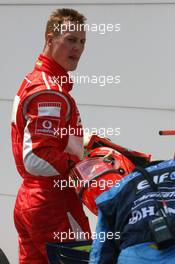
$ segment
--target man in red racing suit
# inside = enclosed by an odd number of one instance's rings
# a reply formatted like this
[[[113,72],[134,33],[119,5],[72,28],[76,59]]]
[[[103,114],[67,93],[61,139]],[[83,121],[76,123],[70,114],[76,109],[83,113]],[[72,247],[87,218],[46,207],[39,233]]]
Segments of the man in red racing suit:
[[[82,205],[75,192],[74,189],[65,184],[65,180],[68,180],[68,174],[71,167],[83,157],[83,134],[80,116],[75,102],[69,93],[72,87],[67,71],[75,69],[83,49],[85,32],[71,32],[68,30],[56,38],[51,34],[46,35],[46,43],[43,54],[38,57],[33,72],[27,75],[21,85],[15,97],[12,118],[12,140],[13,152],[17,168],[19,173],[23,178],[23,182],[19,190],[16,201],[14,212],[14,218],[15,224],[19,237],[19,260],[20,264],[44,264],[48,263],[46,251],[46,242],[62,242],[79,239],[79,232],[86,232],[84,239],[90,239],[90,230],[87,218],[83,210]],[[79,19],[83,16],[74,10],[66,9],[55,10],[54,16],[63,18],[63,23],[67,23],[64,19],[67,13]],[[64,83],[60,83],[61,78],[64,79]],[[64,181],[64,187],[60,184]],[[68,39],[74,39],[73,42]]]

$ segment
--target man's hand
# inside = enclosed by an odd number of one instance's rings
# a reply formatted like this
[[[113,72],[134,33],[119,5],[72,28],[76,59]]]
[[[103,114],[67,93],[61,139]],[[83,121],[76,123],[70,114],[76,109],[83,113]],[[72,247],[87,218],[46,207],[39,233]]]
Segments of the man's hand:
[[[77,156],[73,155],[70,155],[70,157],[68,161],[69,172],[78,162],[80,162],[80,160]]]

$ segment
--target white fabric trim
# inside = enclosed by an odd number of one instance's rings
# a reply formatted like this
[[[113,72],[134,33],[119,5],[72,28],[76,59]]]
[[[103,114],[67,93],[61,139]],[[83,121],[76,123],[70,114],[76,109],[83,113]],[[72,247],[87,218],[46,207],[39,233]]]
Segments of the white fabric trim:
[[[62,92],[62,88],[60,84],[57,83],[58,87],[60,92]]]
[[[38,104],[38,116],[53,116],[58,118],[60,117],[61,107],[61,103],[53,102],[41,102],[39,103]]]
[[[66,115],[66,121],[68,121],[70,117],[71,106],[69,101],[65,95],[59,92],[51,90],[49,91],[46,90],[42,91],[35,93],[27,98],[24,103],[23,110],[23,115],[26,120],[27,120],[27,116],[26,115],[27,111],[27,107],[31,100],[38,96],[38,95],[47,94],[54,94],[59,96],[63,98],[67,104],[67,109],[68,107]]]
[[[84,234],[83,230],[82,229],[78,223],[71,214],[70,212],[67,212],[68,219],[71,226],[72,230],[73,231],[75,236],[75,240],[77,241],[86,240],[82,238],[83,239],[80,239],[81,235],[80,237],[80,233],[83,234]]]
[[[60,92],[62,93],[62,88],[58,81],[57,80],[55,76],[53,76],[53,77],[49,75],[48,77],[48,81],[50,81],[53,85],[57,85]]]
[[[51,176],[60,175],[60,173],[50,164],[46,161],[41,158],[40,158],[32,152],[32,143],[30,133],[27,127],[30,121],[28,121],[25,129],[24,130],[23,149],[23,160],[26,171],[31,174],[37,176]]]
[[[46,78],[45,72],[42,72],[42,77],[46,86],[46,87],[49,91],[51,89],[49,84]]]
[[[14,122],[16,125],[16,117],[19,104],[20,100],[20,97],[17,95],[16,95],[13,102],[12,113],[11,118],[11,122]]]
[[[83,159],[84,150],[83,143],[83,137],[76,136],[72,135],[69,135],[69,138],[68,143],[64,151],[64,152],[75,155],[79,157],[79,159]]]
[[[27,77],[23,78],[28,82],[31,83],[31,82]]]

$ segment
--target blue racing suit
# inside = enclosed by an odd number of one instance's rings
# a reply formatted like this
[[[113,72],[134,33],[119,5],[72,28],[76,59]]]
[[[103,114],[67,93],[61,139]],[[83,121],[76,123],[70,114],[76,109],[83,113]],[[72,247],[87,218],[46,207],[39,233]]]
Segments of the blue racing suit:
[[[171,228],[171,232],[175,235],[175,160],[170,160],[145,168],[154,182],[158,187],[157,191],[153,191],[145,177],[140,172],[136,171],[123,178],[119,183],[100,195],[96,200],[98,208],[98,221],[96,229],[96,236],[93,242],[90,258],[90,264],[136,264],[145,264],[149,263],[170,264],[175,263],[175,246],[173,245],[166,249],[162,250],[158,250],[151,231],[149,227],[148,221],[155,219],[158,215],[156,207],[155,200],[160,204],[162,204],[162,198],[166,203],[166,207],[162,205],[162,211],[165,217],[168,216]],[[103,240],[101,239],[103,233]]]

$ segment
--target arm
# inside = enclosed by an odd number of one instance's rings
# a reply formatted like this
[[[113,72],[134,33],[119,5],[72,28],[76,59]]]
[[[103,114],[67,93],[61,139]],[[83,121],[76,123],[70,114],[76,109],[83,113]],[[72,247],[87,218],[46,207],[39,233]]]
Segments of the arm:
[[[23,149],[23,157],[24,165],[26,170],[33,175],[46,176],[67,175],[70,168],[70,162],[79,162],[79,158],[75,155],[64,152],[64,150],[68,142],[69,137],[67,129],[69,120],[71,116],[71,107],[70,103],[65,95],[57,93],[45,93],[39,94],[32,99],[27,103],[25,103],[24,112],[26,120],[26,126],[24,130]],[[64,135],[61,133],[64,132]]]

